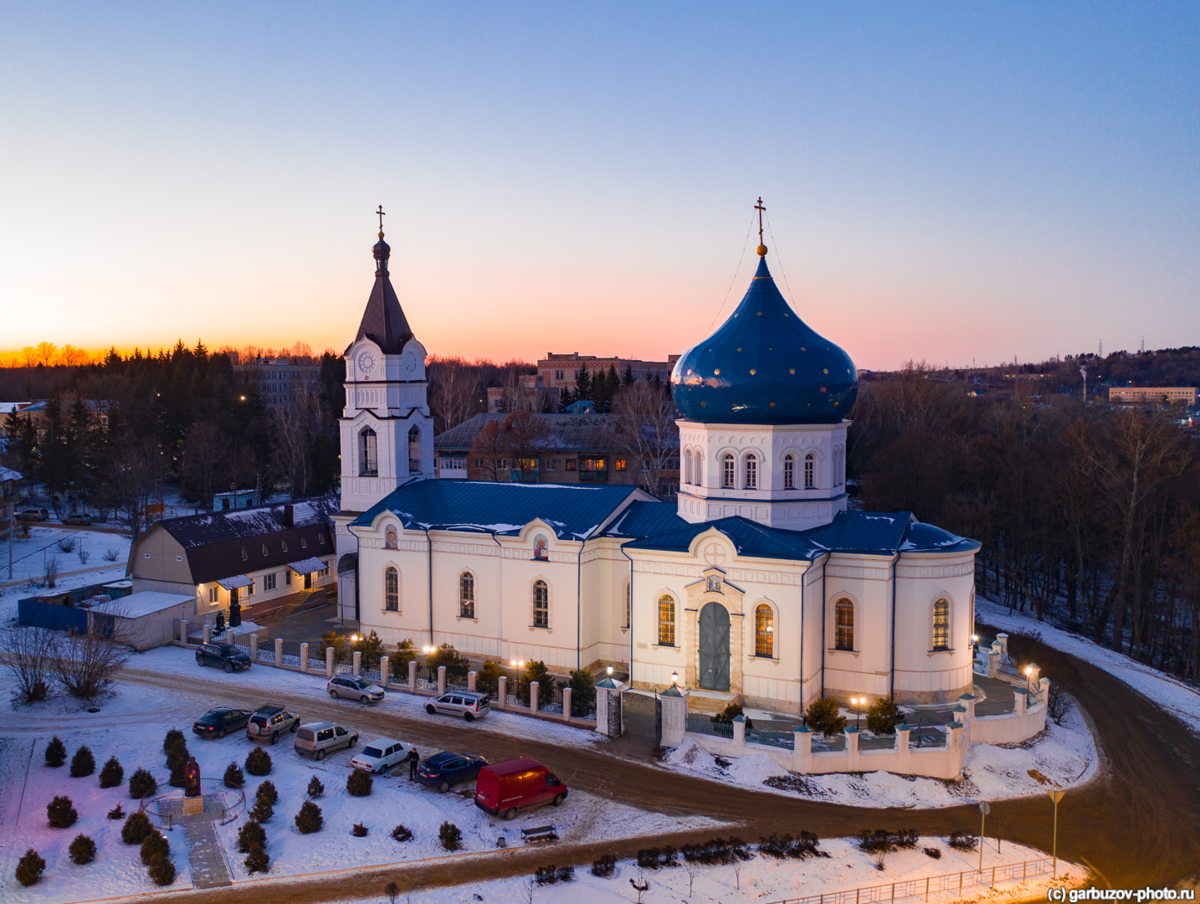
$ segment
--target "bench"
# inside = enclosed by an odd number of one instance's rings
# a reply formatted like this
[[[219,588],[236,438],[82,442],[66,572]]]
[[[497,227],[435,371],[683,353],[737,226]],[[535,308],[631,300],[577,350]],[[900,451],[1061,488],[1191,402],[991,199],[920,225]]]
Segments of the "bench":
[[[558,838],[556,826],[551,824],[547,825],[527,828],[521,830],[523,840],[526,844],[557,841]]]

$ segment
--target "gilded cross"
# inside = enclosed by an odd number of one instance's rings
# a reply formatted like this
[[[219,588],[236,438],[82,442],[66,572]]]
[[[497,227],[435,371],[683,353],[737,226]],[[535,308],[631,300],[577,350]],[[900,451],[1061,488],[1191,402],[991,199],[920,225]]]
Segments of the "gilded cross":
[[[760,196],[754,208],[758,211],[760,242],[760,247],[763,243],[763,226],[762,215],[765,207],[762,202],[761,196]]]
[[[382,234],[383,222],[383,217],[385,214],[380,204],[377,211],[377,215],[379,216],[380,222],[379,227]],[[761,234],[761,227],[760,232]]]

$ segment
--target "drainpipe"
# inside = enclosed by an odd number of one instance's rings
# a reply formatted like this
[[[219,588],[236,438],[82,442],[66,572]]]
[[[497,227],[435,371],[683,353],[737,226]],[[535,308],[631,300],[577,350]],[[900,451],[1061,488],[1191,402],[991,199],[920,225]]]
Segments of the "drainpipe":
[[[498,565],[499,579],[497,582],[499,589],[499,607],[501,634],[500,642],[503,643],[504,622],[503,611],[503,574],[502,570],[503,560],[503,547],[496,536],[496,531],[490,531],[491,537],[496,544],[499,550],[498,557],[499,567]],[[501,659],[505,658],[501,655]]]
[[[582,555],[587,541],[591,538],[593,531],[597,528],[593,528],[586,536],[582,538],[579,553],[577,559],[577,670],[581,670],[581,567]]]
[[[632,604],[634,565],[632,558],[628,556],[624,549],[624,543],[618,548],[629,561],[630,565],[630,578],[628,618],[628,623],[627,628],[629,636],[629,685],[632,689],[633,680],[634,638],[632,628]]]
[[[826,624],[827,602],[825,598],[826,578],[826,570],[829,556],[828,552],[822,564],[821,581],[821,621],[822,629],[820,642],[821,660],[821,697],[825,698],[826,650]]]
[[[423,529],[427,539],[428,583],[428,597],[429,613],[430,635],[430,646],[434,645],[434,614],[432,561],[432,542],[429,532],[430,528]]]
[[[891,588],[891,641],[889,691],[889,697],[894,700],[895,664],[896,624],[896,572],[899,559],[901,554],[897,553],[892,565]]]

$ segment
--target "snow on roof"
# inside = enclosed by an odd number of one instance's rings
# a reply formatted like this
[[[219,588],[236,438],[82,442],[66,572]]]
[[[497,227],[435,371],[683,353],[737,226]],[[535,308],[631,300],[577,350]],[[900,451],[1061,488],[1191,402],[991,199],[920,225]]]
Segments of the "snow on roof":
[[[128,618],[137,618],[153,614],[177,606],[183,606],[195,601],[193,596],[153,591],[141,591],[131,595],[94,606],[92,611]]]

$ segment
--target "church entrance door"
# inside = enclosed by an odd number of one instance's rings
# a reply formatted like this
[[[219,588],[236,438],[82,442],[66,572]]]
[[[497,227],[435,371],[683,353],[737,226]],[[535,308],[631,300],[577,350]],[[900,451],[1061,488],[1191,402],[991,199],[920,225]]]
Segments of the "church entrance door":
[[[304,576],[304,589],[307,590],[312,588],[312,576],[310,572]]]
[[[701,610],[699,628],[699,673],[698,678],[700,687],[709,690],[726,691],[730,690],[730,617],[726,608],[718,603],[709,603]]]

